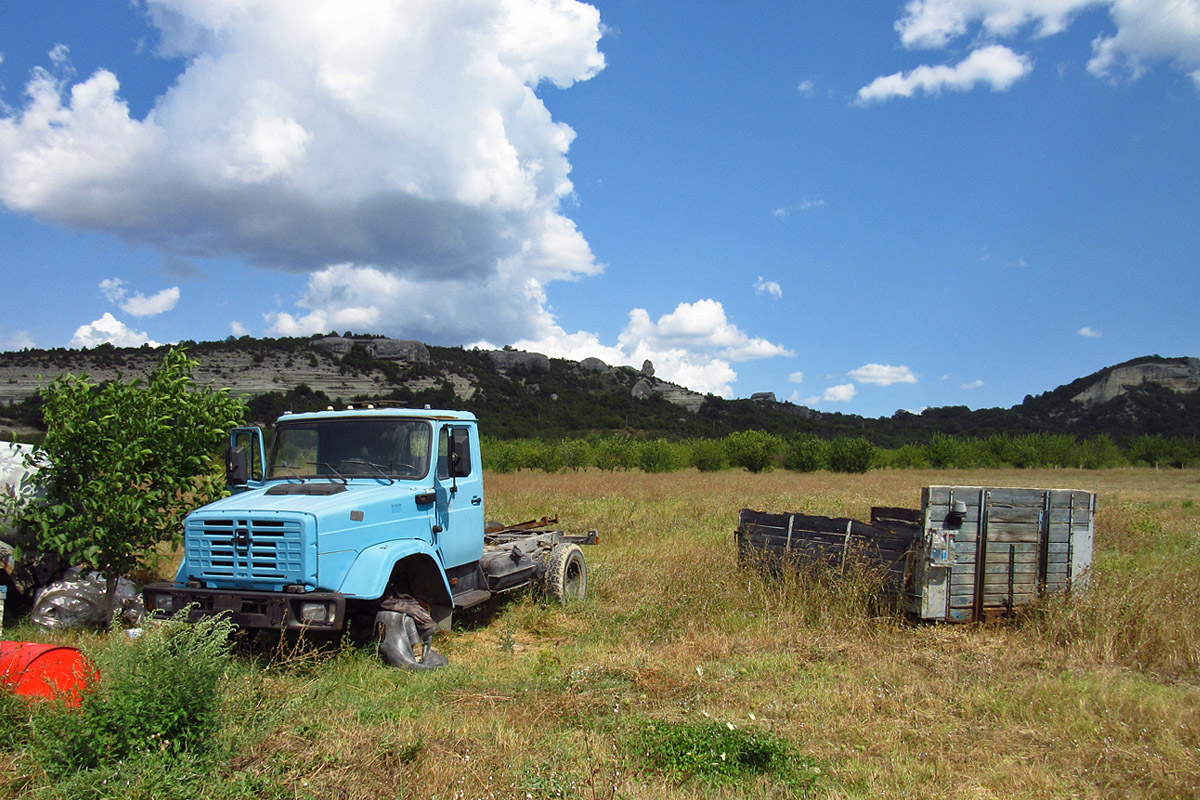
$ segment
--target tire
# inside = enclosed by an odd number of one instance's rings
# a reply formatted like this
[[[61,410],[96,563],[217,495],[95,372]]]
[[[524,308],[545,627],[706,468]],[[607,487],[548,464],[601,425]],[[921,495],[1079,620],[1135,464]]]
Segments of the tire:
[[[571,543],[562,543],[553,547],[547,559],[547,568],[544,578],[544,589],[549,596],[563,603],[573,600],[581,600],[586,597],[587,583],[587,567],[583,552],[579,545]]]

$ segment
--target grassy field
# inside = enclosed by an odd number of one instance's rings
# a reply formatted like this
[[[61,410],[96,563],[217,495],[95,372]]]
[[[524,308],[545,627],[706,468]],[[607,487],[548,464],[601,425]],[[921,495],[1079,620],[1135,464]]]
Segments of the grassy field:
[[[432,673],[412,674],[385,668],[369,650],[278,651],[270,659],[237,657],[226,669],[219,732],[209,756],[143,757],[76,776],[50,776],[27,746],[0,748],[0,797],[372,798],[858,798],[1195,798],[1200,787],[1200,471],[1116,469],[1103,471],[878,471],[862,475],[730,472],[510,474],[488,476],[489,518],[515,521],[557,512],[571,532],[599,529],[602,543],[589,549],[590,598],[568,607],[550,606],[531,594],[517,595],[437,639],[452,665]],[[862,582],[769,578],[738,568],[731,536],[741,507],[867,518],[872,505],[919,507],[921,486],[938,483],[1079,488],[1099,493],[1094,584],[1088,594],[1050,603],[1020,619],[987,626],[912,625],[874,601]]]

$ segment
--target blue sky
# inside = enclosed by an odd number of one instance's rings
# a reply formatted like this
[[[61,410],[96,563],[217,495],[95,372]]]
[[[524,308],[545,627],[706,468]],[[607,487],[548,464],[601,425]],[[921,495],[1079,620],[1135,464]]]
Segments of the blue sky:
[[[46,1],[0,4],[0,348],[84,346],[354,330],[448,345],[515,346],[556,356],[640,365],[648,357],[661,378],[733,398],[763,391],[822,410],[877,416],[936,405],[1007,406],[1105,366],[1146,354],[1200,356],[1200,0],[915,0],[909,3],[649,3],[642,0],[489,0],[335,3],[312,0],[148,0],[137,2]]]

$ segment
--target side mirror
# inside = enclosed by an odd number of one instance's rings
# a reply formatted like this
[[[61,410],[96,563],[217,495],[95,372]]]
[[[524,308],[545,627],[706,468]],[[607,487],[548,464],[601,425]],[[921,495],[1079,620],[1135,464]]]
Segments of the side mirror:
[[[453,429],[451,435],[450,472],[452,478],[470,477],[472,469],[470,455],[470,445],[469,434],[466,429]]]
[[[230,446],[226,452],[226,481],[229,486],[244,486],[248,484],[249,480],[250,467],[248,455],[245,447],[239,446]]]

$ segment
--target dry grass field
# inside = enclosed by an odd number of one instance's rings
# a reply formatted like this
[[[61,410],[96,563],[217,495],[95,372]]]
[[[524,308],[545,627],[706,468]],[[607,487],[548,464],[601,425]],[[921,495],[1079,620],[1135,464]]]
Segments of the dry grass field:
[[[272,660],[237,660],[228,671],[218,763],[112,773],[111,784],[64,787],[39,777],[27,759],[0,757],[0,794],[36,797],[572,798],[1195,798],[1200,787],[1200,471],[1121,469],[1104,471],[878,471],[863,475],[722,472],[518,474],[488,475],[489,518],[515,521],[557,512],[570,531],[600,530],[601,545],[589,549],[590,597],[570,607],[552,606],[529,594],[515,596],[437,639],[452,666],[432,673],[411,674],[385,668],[370,651],[278,652]],[[1020,618],[987,626],[914,625],[877,603],[863,581],[767,577],[737,566],[732,536],[740,507],[866,518],[872,505],[918,507],[921,486],[938,483],[1079,488],[1099,493],[1094,583],[1090,592],[1047,604]]]

